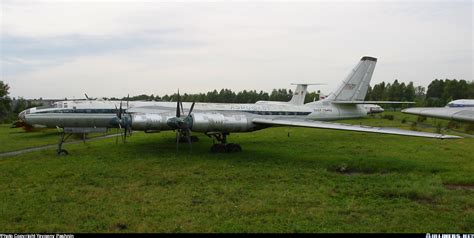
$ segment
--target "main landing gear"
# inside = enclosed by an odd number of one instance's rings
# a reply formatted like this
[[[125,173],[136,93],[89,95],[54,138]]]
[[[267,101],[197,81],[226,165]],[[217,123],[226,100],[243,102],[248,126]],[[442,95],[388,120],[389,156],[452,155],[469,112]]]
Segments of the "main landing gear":
[[[230,134],[228,133],[214,132],[206,132],[205,134],[209,137],[214,137],[219,143],[214,143],[212,147],[211,148],[211,152],[214,153],[232,153],[241,152],[242,150],[241,146],[239,144],[231,143],[227,144],[226,136]]]

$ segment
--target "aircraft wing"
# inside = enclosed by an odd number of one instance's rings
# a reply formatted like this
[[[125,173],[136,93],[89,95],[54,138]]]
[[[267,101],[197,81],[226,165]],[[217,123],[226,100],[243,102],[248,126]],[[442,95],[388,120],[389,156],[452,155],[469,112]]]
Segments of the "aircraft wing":
[[[470,122],[474,122],[474,109],[468,109],[460,107],[453,108],[445,107],[437,108],[409,108],[401,111],[404,113],[430,117],[440,118],[449,120],[453,120]]]
[[[398,101],[333,101],[330,103],[337,104],[413,104],[416,102]]]
[[[453,139],[462,138],[462,137],[451,135],[446,135],[424,132],[412,131],[393,128],[363,126],[347,124],[337,123],[318,121],[298,119],[287,119],[283,118],[273,119],[255,118],[252,123],[270,125],[290,126],[305,127],[326,129],[341,130],[353,131],[374,133],[378,133],[399,135],[412,136],[433,138],[444,139]]]

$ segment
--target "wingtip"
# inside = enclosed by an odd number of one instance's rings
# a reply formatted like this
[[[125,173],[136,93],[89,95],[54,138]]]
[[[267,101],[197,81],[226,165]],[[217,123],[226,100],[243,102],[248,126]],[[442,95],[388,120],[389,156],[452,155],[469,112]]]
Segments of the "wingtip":
[[[363,56],[361,59],[361,61],[363,61],[367,60],[377,62],[377,58],[369,56]]]
[[[464,137],[452,135],[442,135],[438,138],[443,139],[461,139]]]

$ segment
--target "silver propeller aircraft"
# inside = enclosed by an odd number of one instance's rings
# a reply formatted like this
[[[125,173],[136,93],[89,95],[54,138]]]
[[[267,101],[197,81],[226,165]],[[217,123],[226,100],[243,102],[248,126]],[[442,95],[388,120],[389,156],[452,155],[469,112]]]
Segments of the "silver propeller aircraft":
[[[444,107],[427,107],[409,108],[401,111],[404,113],[422,116],[431,117],[464,122],[474,122],[474,100],[470,99],[459,99],[449,103]]]
[[[31,108],[19,114],[20,119],[30,125],[38,124],[48,127],[55,127],[64,128],[57,154],[68,152],[60,148],[68,133],[84,133],[100,131],[105,131],[109,128],[121,128],[124,134],[124,138],[134,130],[149,132],[156,132],[174,129],[177,133],[177,141],[182,138],[190,143],[193,138],[190,132],[202,132],[220,142],[211,147],[211,152],[237,152],[242,150],[239,144],[227,143],[227,137],[230,133],[255,131],[273,126],[292,126],[377,133],[447,139],[460,137],[456,136],[404,130],[392,128],[373,127],[327,122],[333,120],[365,117],[369,111],[363,106],[369,104],[392,103],[408,103],[406,102],[364,101],[377,60],[375,57],[364,56],[343,82],[337,90],[321,100],[303,104],[308,84],[298,84],[292,99],[288,102],[276,102],[260,101],[254,104],[214,103],[197,103],[182,102],[178,95],[177,102],[127,102],[128,106],[124,108],[121,102],[104,101],[101,105],[83,109],[78,106],[59,104],[55,107],[46,109]]]

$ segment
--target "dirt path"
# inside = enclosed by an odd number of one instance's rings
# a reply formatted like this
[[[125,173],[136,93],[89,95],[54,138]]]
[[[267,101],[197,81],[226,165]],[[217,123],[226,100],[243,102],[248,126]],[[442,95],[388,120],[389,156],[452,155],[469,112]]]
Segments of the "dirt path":
[[[51,145],[47,145],[30,148],[24,149],[19,150],[15,151],[0,153],[0,157],[3,157],[14,156],[22,154],[41,150],[53,148],[57,148],[59,146],[56,144],[49,144]],[[100,136],[92,138],[87,139],[84,141],[93,141],[108,138],[119,136],[121,135],[119,134],[112,134],[110,135]],[[82,140],[77,140],[79,141],[74,141],[66,142],[62,145],[70,144],[74,144],[81,143],[85,142]]]

